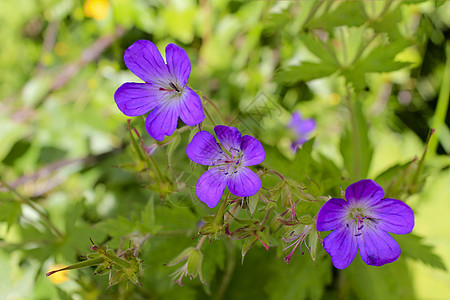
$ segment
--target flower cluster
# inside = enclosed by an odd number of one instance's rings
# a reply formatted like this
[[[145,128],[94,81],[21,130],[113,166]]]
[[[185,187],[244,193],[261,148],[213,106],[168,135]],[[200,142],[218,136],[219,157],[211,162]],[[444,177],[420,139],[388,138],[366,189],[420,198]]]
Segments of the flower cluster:
[[[369,265],[380,266],[394,261],[400,256],[400,247],[388,233],[403,234],[411,232],[414,226],[414,214],[410,207],[396,199],[384,198],[384,190],[372,180],[365,179],[352,184],[346,190],[345,199],[332,198],[325,203],[312,222],[301,226],[301,233],[293,236],[294,230],[283,241],[295,243],[286,248],[294,247],[284,261],[289,262],[296,248],[304,242],[309,250],[314,247],[313,260],[315,256],[315,245],[320,238],[317,231],[332,231],[329,235],[323,239],[323,247],[330,256],[335,267],[341,269],[350,265],[359,250],[362,260]],[[160,141],[174,133],[179,117],[188,126],[200,124],[205,118],[200,97],[187,84],[191,69],[189,58],[184,50],[173,44],[166,46],[166,63],[155,45],[149,41],[139,40],[126,50],[124,59],[127,66],[144,83],[125,83],[119,87],[114,96],[118,108],[127,116],[137,116],[149,113],[146,119],[145,126],[150,136]],[[231,194],[240,197],[254,196],[262,187],[261,178],[248,167],[262,163],[266,155],[262,145],[256,138],[248,135],[242,136],[240,131],[233,127],[218,125],[214,129],[217,139],[207,131],[198,131],[186,147],[186,153],[189,159],[198,164],[210,167],[198,179],[195,189],[197,197],[209,207],[214,208],[220,201],[227,186]],[[314,119],[303,119],[299,112],[294,112],[288,127],[296,135],[291,147],[295,150],[309,139],[316,126]],[[202,258],[199,248],[189,248],[189,255],[185,252],[176,263],[187,260],[186,265],[173,274],[179,283],[184,276],[196,277],[200,271]],[[213,221],[214,228],[222,226],[223,222],[217,216]],[[189,267],[189,260],[196,260],[195,267]],[[290,201],[292,215],[295,216],[294,204]],[[309,236],[310,248],[304,241]],[[291,225],[297,223],[291,220]]]

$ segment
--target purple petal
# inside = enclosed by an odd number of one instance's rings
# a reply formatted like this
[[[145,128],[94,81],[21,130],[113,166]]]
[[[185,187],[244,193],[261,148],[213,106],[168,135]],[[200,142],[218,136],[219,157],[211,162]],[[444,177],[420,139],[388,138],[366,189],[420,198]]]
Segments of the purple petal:
[[[137,116],[142,115],[152,110],[159,105],[162,95],[153,85],[145,83],[125,83],[118,88],[114,95],[114,98],[117,105],[121,112],[128,116]]]
[[[380,201],[384,196],[384,192],[382,188],[374,181],[369,179],[365,179],[352,184],[346,189],[345,193],[347,201],[351,204],[357,203],[361,205],[370,206],[374,205]]]
[[[318,213],[317,218],[316,227],[318,231],[327,231],[336,229],[340,227],[345,226],[345,218],[348,208],[348,202],[342,199],[338,198],[331,198],[322,206]]]
[[[265,157],[265,152],[260,142],[255,138],[248,135],[242,136],[240,148],[242,150],[242,154],[241,161],[243,166],[249,166],[258,164],[264,161]]]
[[[257,193],[261,187],[262,184],[260,178],[252,171],[246,167],[240,167],[230,176],[229,183],[229,189],[231,193],[235,195],[240,197],[251,196]]]
[[[202,103],[200,98],[197,93],[195,93],[192,89],[188,87],[184,87],[183,95],[181,100],[179,104],[179,108],[180,116],[182,120],[186,125],[191,126],[197,125],[203,121],[205,117],[203,110]]]
[[[168,68],[174,82],[172,82],[180,86],[184,86],[187,84],[191,69],[190,61],[187,54],[184,49],[174,44],[168,44],[165,50],[166,52],[166,59]]]
[[[173,134],[177,126],[178,116],[178,112],[174,104],[167,103],[157,107],[157,108],[150,112],[146,120],[145,124],[148,134],[156,140],[160,141],[164,140],[165,135],[169,136]]]
[[[377,230],[369,226],[366,226],[359,237],[357,237],[357,240],[360,253],[362,259],[366,264],[376,266],[381,266],[387,263],[390,263],[398,259],[399,255],[400,257],[401,249],[397,243],[389,234],[382,230]]]
[[[411,208],[407,205],[401,201],[394,199],[384,199],[372,207],[371,213],[371,217],[378,219],[377,227],[382,230],[396,234],[406,234],[411,232],[414,226],[414,214]]]
[[[222,125],[217,125],[219,126],[215,126],[214,130],[219,140],[223,147],[230,151],[231,149],[240,150],[241,137],[241,133],[235,128],[230,126],[230,127]]]
[[[202,202],[206,203],[208,207],[212,208],[216,206],[219,202],[222,196],[223,192],[226,187],[228,181],[228,177],[224,175],[223,171],[220,167],[215,167],[202,174],[197,182],[195,190],[197,196]]]
[[[170,78],[169,70],[162,57],[157,47],[152,42],[145,40],[139,40],[134,43],[125,51],[124,58],[125,63],[129,70],[145,82],[152,83],[159,85],[166,85]]]
[[[190,159],[196,163],[203,165],[214,165],[216,160],[220,158],[225,158],[222,150],[217,143],[215,139],[209,132],[205,131],[200,131],[195,135],[191,141],[187,146],[186,151],[187,155]]]
[[[353,233],[352,227],[340,227],[342,228],[332,231],[323,241],[323,246],[325,250],[331,257],[334,266],[339,269],[343,269],[349,266],[355,257],[358,249],[357,244],[356,238]]]

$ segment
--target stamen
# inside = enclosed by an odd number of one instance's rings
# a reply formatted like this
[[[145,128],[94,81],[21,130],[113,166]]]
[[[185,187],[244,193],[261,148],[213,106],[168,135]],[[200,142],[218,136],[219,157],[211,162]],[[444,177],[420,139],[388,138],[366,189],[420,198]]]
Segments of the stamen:
[[[360,227],[358,227],[358,230],[361,230],[364,226],[362,223]]]
[[[170,85],[174,90],[175,88],[176,92],[180,92],[180,90],[178,89],[176,85],[171,82],[170,81]]]
[[[363,233],[358,233],[353,236],[359,236]]]

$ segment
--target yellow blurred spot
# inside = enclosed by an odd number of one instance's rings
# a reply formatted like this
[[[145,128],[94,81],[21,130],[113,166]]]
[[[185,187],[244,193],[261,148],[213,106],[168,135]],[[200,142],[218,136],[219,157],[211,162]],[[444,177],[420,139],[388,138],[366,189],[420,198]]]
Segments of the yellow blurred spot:
[[[328,99],[330,104],[332,105],[336,105],[340,103],[341,99],[340,95],[337,93],[332,93],[330,94]]]
[[[53,284],[60,284],[66,282],[69,278],[67,274],[68,272],[68,270],[64,270],[56,273],[48,277]],[[59,269],[66,267],[66,265],[57,264],[50,267],[48,271],[51,271]]]
[[[98,81],[94,78],[90,78],[92,79],[89,79],[87,83],[88,87],[88,88],[92,90],[97,88],[98,86]]]
[[[67,44],[63,42],[58,42],[55,44],[54,51],[58,56],[63,56],[67,54],[68,50]]]
[[[87,17],[89,17],[93,18],[97,20],[101,20],[105,19],[108,13],[109,7],[109,1],[107,0],[86,0],[83,7],[84,8],[84,12]]]

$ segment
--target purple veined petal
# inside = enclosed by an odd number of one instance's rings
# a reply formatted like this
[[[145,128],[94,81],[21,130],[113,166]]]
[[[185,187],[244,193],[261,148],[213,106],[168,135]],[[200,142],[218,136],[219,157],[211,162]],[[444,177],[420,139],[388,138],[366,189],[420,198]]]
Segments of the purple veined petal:
[[[342,227],[338,229],[331,232],[328,236],[324,238],[323,242],[323,246],[325,250],[331,257],[334,266],[339,269],[344,269],[349,266],[355,257],[357,253],[358,247],[356,238],[353,233],[353,227]]]
[[[154,109],[161,103],[161,99],[162,95],[158,89],[154,86],[150,84],[146,83],[125,83],[117,89],[114,95],[114,99],[117,105],[121,112],[127,116],[137,116],[142,115]]]
[[[241,138],[241,133],[235,128],[230,126],[230,127],[222,125],[217,125],[219,126],[215,126],[214,130],[219,140],[223,147],[224,147],[229,151],[233,149],[236,150],[240,150]]]
[[[242,152],[241,162],[243,166],[247,166],[256,165],[263,162],[265,158],[265,152],[263,148],[261,143],[255,138],[248,135],[246,135],[241,138],[241,143],[240,148]]]
[[[377,219],[377,228],[382,230],[396,234],[406,234],[411,232],[414,226],[414,214],[411,208],[400,200],[392,199],[387,198],[382,200],[375,205],[371,207],[371,217]]]
[[[349,204],[345,200],[338,198],[331,198],[323,205],[319,211],[317,216],[316,227],[318,231],[327,231],[337,229],[341,227],[345,226],[346,219],[345,219],[347,212]]]
[[[146,120],[145,124],[148,134],[156,140],[160,141],[164,140],[165,135],[170,136],[175,130],[177,126],[178,116],[178,112],[174,104],[169,103],[165,103],[157,107],[157,108],[150,112]]]
[[[230,192],[234,195],[241,197],[251,196],[257,193],[260,189],[262,185],[260,178],[252,171],[249,168],[240,166],[236,170],[233,174],[230,175],[229,183],[228,184]]]
[[[181,87],[185,86],[187,84],[191,69],[191,65],[187,54],[184,49],[176,45],[171,43],[172,44],[168,44],[165,50],[166,52],[166,59],[169,72],[175,81],[174,83]]]
[[[369,206],[374,205],[380,201],[384,196],[384,192],[382,188],[374,181],[369,179],[364,179],[366,180],[361,180],[348,186],[345,192],[346,200],[351,204],[357,203],[361,205]]]
[[[212,208],[216,206],[219,202],[226,187],[228,181],[228,177],[223,173],[224,171],[219,167],[214,167],[202,174],[197,182],[195,190],[197,196],[202,202],[206,203],[208,207]]]
[[[223,155],[223,151],[217,143],[215,138],[209,132],[205,131],[201,131],[196,134],[186,148],[187,157],[196,163],[203,165],[215,165],[216,161],[220,158],[227,158]]]
[[[180,100],[178,108],[180,117],[185,124],[189,126],[193,126],[198,124],[202,122],[205,118],[204,114],[201,100],[197,93],[196,93],[190,88],[186,86],[183,92],[182,97]]]
[[[366,264],[376,266],[381,266],[385,264],[390,263],[398,259],[401,253],[401,250],[397,242],[386,232],[382,230],[375,229],[370,226],[366,226],[363,231],[361,235],[357,237],[358,246],[360,253],[362,259]]]
[[[167,85],[170,80],[170,76],[168,68],[163,59],[157,47],[152,42],[145,40],[139,40],[134,43],[125,51],[124,58],[125,63],[129,70],[138,77],[146,82],[158,85],[158,86]]]

